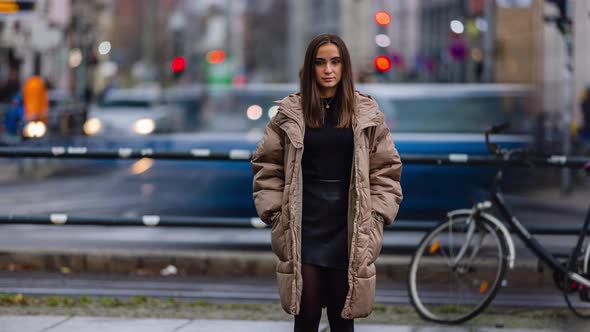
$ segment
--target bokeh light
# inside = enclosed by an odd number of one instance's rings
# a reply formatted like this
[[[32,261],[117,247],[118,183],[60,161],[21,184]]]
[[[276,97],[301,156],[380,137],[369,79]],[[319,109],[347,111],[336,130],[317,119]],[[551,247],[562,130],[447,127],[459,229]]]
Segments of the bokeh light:
[[[377,11],[374,16],[375,20],[379,25],[384,26],[385,26],[391,23],[391,16],[388,12],[384,11]]]
[[[224,51],[222,50],[214,50],[207,53],[207,61],[211,64],[220,64],[224,62],[226,56]]]
[[[450,24],[451,31],[452,31],[457,34],[462,34],[464,31],[464,26],[462,22],[458,20],[452,20]]]
[[[174,72],[180,72],[186,69],[186,60],[182,57],[177,57],[173,59],[171,63],[171,67]]]
[[[377,56],[374,61],[375,63],[375,67],[380,71],[385,72],[383,71],[388,71],[391,67],[391,62],[389,58],[385,56]]]
[[[390,38],[387,35],[383,34],[378,34],[377,36],[376,34],[375,40],[376,44],[380,47],[386,48],[386,47],[390,46],[391,42]]]
[[[263,110],[261,106],[257,105],[252,105],[248,107],[247,111],[247,115],[248,119],[252,120],[256,120],[260,119],[263,114]]]
[[[109,53],[111,50],[111,43],[108,41],[105,41],[101,42],[98,48],[98,50],[101,55],[105,55]]]

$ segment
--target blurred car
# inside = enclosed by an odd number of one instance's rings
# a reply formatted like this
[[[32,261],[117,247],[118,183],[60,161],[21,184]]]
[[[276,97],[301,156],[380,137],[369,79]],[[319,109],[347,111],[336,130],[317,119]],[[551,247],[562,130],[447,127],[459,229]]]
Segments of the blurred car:
[[[372,85],[358,86],[358,90],[371,94],[385,114],[398,150],[403,157],[409,155],[433,155],[462,154],[485,155],[489,153],[484,140],[483,129],[498,122],[509,121],[514,124],[510,132],[492,137],[495,142],[507,147],[525,146],[532,143],[531,118],[534,114],[531,99],[534,95],[530,87],[505,85]],[[276,100],[297,91],[297,85],[260,84],[237,87],[209,87],[203,95],[187,93],[186,98],[200,99],[199,117],[202,125],[198,132],[155,136],[145,139],[128,139],[124,142],[127,147],[175,151],[179,150],[206,149],[225,151],[232,149],[254,150],[269,120],[277,111]],[[163,202],[180,191],[184,195],[167,204],[164,210],[148,212],[156,214],[167,214],[232,217],[251,217],[257,215],[251,197],[252,171],[248,162],[208,161],[158,161],[152,170],[139,176],[156,188],[149,198],[154,202]],[[400,219],[435,218],[452,209],[469,206],[472,199],[479,199],[489,187],[495,173],[495,168],[483,166],[456,166],[404,164],[402,179],[405,199],[400,209]],[[531,176],[517,176],[519,171],[530,172],[526,169],[509,169],[506,175],[511,174],[520,181],[530,180]],[[105,143],[105,146],[122,146],[120,141]]]
[[[135,135],[148,135],[156,133],[166,133],[178,131],[183,127],[183,121],[181,109],[177,106],[165,103],[161,89],[156,87],[140,87],[129,89],[112,89],[95,105],[91,105],[84,127],[85,134],[89,136],[104,135],[124,136]]]
[[[508,147],[520,147],[532,144],[532,134],[535,113],[533,107],[534,92],[530,86],[501,84],[397,84],[399,85],[367,84],[357,86],[359,91],[370,94],[376,101],[385,115],[400,154],[405,155],[413,154],[432,155],[462,154],[485,155],[489,153],[485,144],[483,131],[492,125],[509,121],[513,126],[504,134],[493,137],[494,141]],[[450,209],[468,206],[471,199],[480,197],[489,187],[495,173],[494,167],[411,165],[404,166],[402,181],[406,198],[400,210],[402,218],[424,217],[428,215],[439,215]],[[203,112],[208,115],[206,132],[245,132],[249,138],[260,138],[267,122],[277,111],[277,105],[274,101],[297,91],[298,87],[292,84],[256,84],[222,90],[203,107]],[[517,177],[519,170],[510,169],[506,177],[522,181],[527,177]],[[234,184],[220,181],[220,186],[228,190]],[[447,188],[442,196],[436,188]]]

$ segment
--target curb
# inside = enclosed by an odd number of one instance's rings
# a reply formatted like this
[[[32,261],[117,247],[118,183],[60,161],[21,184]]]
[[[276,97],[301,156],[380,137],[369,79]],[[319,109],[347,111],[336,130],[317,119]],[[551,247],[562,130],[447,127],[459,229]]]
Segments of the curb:
[[[183,276],[262,276],[274,272],[276,261],[274,254],[267,252],[235,252],[202,250],[195,252],[153,252],[149,251],[137,252],[111,250],[107,251],[74,252],[56,250],[43,252],[24,250],[13,250],[9,252],[2,250],[0,254],[0,270],[9,271],[59,271],[67,273],[108,273],[146,275],[160,275],[163,269],[171,265],[175,267],[176,274]]]
[[[217,277],[265,277],[274,276],[277,259],[273,252],[247,251],[233,251],[211,250],[163,252],[153,251],[126,251],[120,250],[79,252],[81,251],[49,251],[41,252],[23,249],[7,251],[0,249],[0,271],[22,271],[74,273],[106,273],[145,276],[161,276],[176,275],[184,277],[204,276]],[[529,288],[553,286],[553,272],[535,259],[520,259],[514,269],[506,271],[504,286]],[[378,279],[395,282],[406,282],[408,266],[412,257],[382,254],[376,262]]]

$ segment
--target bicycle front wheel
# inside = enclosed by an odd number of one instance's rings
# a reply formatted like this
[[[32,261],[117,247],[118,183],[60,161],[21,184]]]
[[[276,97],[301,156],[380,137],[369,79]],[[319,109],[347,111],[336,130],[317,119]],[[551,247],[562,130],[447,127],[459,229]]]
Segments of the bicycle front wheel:
[[[469,215],[464,214],[452,217],[426,234],[417,249],[410,264],[408,279],[409,293],[412,305],[423,319],[439,323],[454,324],[465,322],[478,314],[491,302],[501,285],[506,269],[507,261],[506,257],[507,245],[503,236],[492,223],[480,217],[471,220]]]

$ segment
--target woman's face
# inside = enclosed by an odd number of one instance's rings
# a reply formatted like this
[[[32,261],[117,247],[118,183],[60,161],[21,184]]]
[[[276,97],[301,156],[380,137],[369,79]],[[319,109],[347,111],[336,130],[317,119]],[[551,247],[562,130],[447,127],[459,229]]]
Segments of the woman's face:
[[[325,44],[319,47],[314,61],[315,71],[315,77],[322,97],[331,97],[335,95],[339,81],[340,82],[342,74],[342,65],[340,53],[338,47],[334,44],[328,43],[330,44]]]

